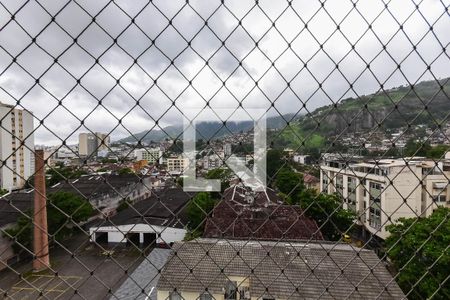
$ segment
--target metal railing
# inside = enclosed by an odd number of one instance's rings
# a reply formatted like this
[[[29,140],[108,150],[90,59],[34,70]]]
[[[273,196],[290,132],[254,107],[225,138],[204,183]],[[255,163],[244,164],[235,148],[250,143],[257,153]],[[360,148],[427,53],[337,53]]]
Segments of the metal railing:
[[[107,299],[285,299],[296,298],[421,299],[450,299],[449,261],[450,135],[449,5],[448,1],[325,1],[149,1],[23,1],[0,1],[0,185],[0,292],[5,299]],[[183,189],[186,170],[193,167],[196,178],[219,179],[221,191],[194,192]],[[268,185],[254,191],[248,174],[258,169],[261,156],[268,166],[262,173]],[[186,124],[196,124],[195,162],[182,152],[191,141],[185,140]],[[260,119],[264,117],[267,128],[267,149],[252,148]],[[235,158],[247,171],[238,173],[229,163]],[[265,110],[264,116],[256,116],[253,109]]]

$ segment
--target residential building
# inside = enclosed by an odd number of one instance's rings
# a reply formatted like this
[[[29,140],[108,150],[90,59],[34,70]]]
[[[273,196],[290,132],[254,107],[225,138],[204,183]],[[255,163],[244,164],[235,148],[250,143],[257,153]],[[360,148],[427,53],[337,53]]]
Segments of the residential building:
[[[2,163],[0,170],[0,187],[4,189],[17,189],[22,188],[29,177],[34,174],[35,163],[34,162],[34,135],[33,133],[34,127],[32,114],[26,110],[18,109],[13,106],[0,103],[0,118],[1,122],[0,133],[0,159]]]
[[[303,176],[303,181],[305,185],[306,188],[316,190],[318,193],[320,190],[320,179],[313,175],[312,174],[304,173]]]
[[[181,175],[187,167],[188,165],[188,159],[181,156],[177,156],[179,157],[169,157],[166,162],[167,164],[167,171],[172,175]]]
[[[218,156],[219,155],[212,154],[214,155],[207,155],[203,157],[203,163],[202,165],[205,170],[209,170],[218,168],[222,167],[225,163],[223,158]]]
[[[59,192],[70,192],[80,196],[90,202],[95,209],[105,214],[118,206],[123,199],[128,199],[129,201],[136,202],[148,198],[153,193],[151,180],[151,176],[138,176],[134,174],[113,175],[111,174],[103,174],[101,175],[85,175],[76,179],[71,179],[67,182],[63,181],[47,188],[47,194]],[[10,224],[5,222],[8,220],[16,221],[22,212],[32,208],[33,200],[33,189],[22,189],[3,196],[0,200],[0,226]],[[29,205],[27,207],[16,211],[14,207],[17,202]],[[12,203],[13,207],[8,208]]]
[[[87,157],[96,156],[97,150],[97,139],[95,135],[91,133],[80,133],[79,136],[79,156],[83,157]]]
[[[230,143],[225,143],[223,146],[223,148],[224,156],[227,157],[231,155],[232,155],[232,144]]]
[[[97,132],[95,134],[97,138],[97,147],[98,151],[109,151],[110,139],[110,138],[109,134]]]
[[[294,155],[292,158],[293,161],[300,164],[307,165],[311,165],[313,161],[313,158],[309,155]]]
[[[104,151],[108,149],[110,143],[110,139],[109,135],[98,132],[94,133],[79,133],[79,156],[91,158],[93,156],[97,156],[98,151]]]
[[[449,186],[450,170],[450,160],[442,160],[438,162],[419,157],[413,158],[372,160],[344,158],[334,158],[330,156],[321,161],[320,190],[329,194],[336,193],[342,196],[344,208],[357,212],[358,218],[358,224],[370,233],[382,239],[387,238],[389,234],[386,230],[386,226],[395,222],[400,218],[428,217],[438,205],[450,207],[450,190]]]
[[[246,300],[269,299],[279,300],[284,299],[346,299],[404,299],[405,296],[391,275],[374,252],[366,249],[355,249],[352,245],[321,242],[303,243],[299,242],[281,243],[273,241],[225,240],[215,239],[198,239],[193,241],[177,242],[173,245],[171,254],[167,260],[156,285],[157,300],[198,300]]]
[[[207,219],[203,236],[207,238],[242,238],[252,239],[285,241],[300,240],[323,240],[322,234],[315,220],[307,217],[299,206],[293,205],[286,205],[273,189],[268,188],[264,191],[255,192],[241,184],[236,184],[225,190],[222,200],[216,205],[211,215]]]
[[[140,149],[136,149],[134,152],[137,161],[145,160],[146,161],[150,164],[154,164],[158,162],[160,163],[160,159],[162,158],[162,151],[158,148],[144,148]]]

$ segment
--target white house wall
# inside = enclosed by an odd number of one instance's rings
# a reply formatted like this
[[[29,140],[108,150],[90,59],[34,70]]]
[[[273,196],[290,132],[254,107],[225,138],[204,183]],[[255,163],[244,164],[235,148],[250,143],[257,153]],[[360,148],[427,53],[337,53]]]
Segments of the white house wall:
[[[156,243],[169,243],[183,240],[188,230],[178,228],[159,226],[151,226],[148,224],[132,224],[130,225],[120,225],[116,227],[113,226],[97,227],[90,228],[90,237],[91,242],[95,242],[96,234],[104,233],[108,233],[108,243],[126,243],[126,235],[130,233],[140,233],[140,243],[144,243],[144,233],[156,233],[157,237]]]

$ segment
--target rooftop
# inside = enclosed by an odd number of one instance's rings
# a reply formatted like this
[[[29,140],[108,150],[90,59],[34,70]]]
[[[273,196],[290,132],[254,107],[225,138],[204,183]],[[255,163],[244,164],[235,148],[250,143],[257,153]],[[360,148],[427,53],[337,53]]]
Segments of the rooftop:
[[[157,300],[155,287],[160,277],[158,270],[162,268],[166,262],[172,250],[156,248],[152,251],[119,288],[110,299],[116,299]]]
[[[60,191],[71,192],[84,198],[89,199],[93,199],[108,194],[116,196],[126,197],[127,195],[121,195],[119,190],[124,187],[128,187],[132,188],[140,183],[142,179],[135,174],[123,175],[113,175],[106,174],[102,175],[91,175],[83,176],[77,179],[71,179],[67,182],[61,182],[56,185],[47,188],[47,194],[54,193]],[[0,227],[16,222],[18,217],[28,210],[32,209],[34,194],[34,189],[23,190],[15,191],[0,198]],[[149,184],[148,189],[152,190]]]
[[[157,193],[153,193],[150,197],[132,204],[127,208],[119,212],[107,222],[102,222],[100,226],[105,226],[112,225],[116,226],[143,223],[154,225],[184,227],[183,224],[187,224],[183,211],[187,203],[192,195],[185,192],[180,188],[167,188],[162,191]],[[181,223],[179,222],[181,218]]]
[[[263,192],[254,192],[237,184],[225,190],[223,198],[214,209],[212,215],[207,220],[203,236],[209,238],[246,238],[270,240],[324,240],[315,220],[306,217],[299,206],[284,204],[273,189],[268,188]]]
[[[356,299],[399,299],[405,297],[383,264],[373,251],[358,249],[346,244],[308,243],[280,243],[264,241],[247,241],[204,239],[200,239],[187,242],[178,242],[174,244],[174,251],[166,263],[157,286],[157,290],[173,291],[175,287],[179,291],[201,293],[208,287],[208,292],[222,294],[230,275],[249,279],[251,298],[258,298],[265,297],[279,299],[310,299],[314,298],[333,299],[347,298]]]

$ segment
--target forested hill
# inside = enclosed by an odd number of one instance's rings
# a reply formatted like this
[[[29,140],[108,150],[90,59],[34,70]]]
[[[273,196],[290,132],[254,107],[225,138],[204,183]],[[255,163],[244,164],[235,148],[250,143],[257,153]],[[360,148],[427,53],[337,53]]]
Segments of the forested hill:
[[[306,149],[317,149],[323,147],[330,136],[339,136],[345,133],[371,131],[378,129],[383,131],[392,130],[410,125],[424,124],[433,127],[437,123],[444,121],[450,112],[450,77],[437,81],[423,81],[413,86],[402,86],[355,98],[344,99],[336,104],[321,107],[315,110],[310,114],[300,117],[297,121],[293,122],[278,135],[277,144],[284,146],[290,146],[297,147],[303,144]]]
[[[196,126],[196,134],[197,140],[201,138],[205,140],[213,138],[213,139],[220,138],[233,133],[245,132],[253,128],[254,124],[252,120],[246,121],[238,121],[240,122],[228,121],[225,128],[221,122],[199,122]],[[119,142],[124,142],[135,143],[139,140],[145,143],[152,141],[157,142],[166,139],[173,139],[180,138],[179,136],[183,131],[183,125],[167,126],[162,129],[154,129],[140,132],[132,136],[120,140]],[[278,116],[268,117],[266,121],[268,129],[280,129],[286,125],[286,120],[291,121],[298,117],[291,114],[287,114],[282,116]]]
[[[356,131],[360,131],[377,127],[379,123],[385,128],[391,129],[416,124],[426,124],[431,126],[437,122],[443,121],[450,111],[450,77],[439,81],[423,81],[413,86],[403,86],[356,98],[350,98],[342,100],[336,105],[331,105],[319,108],[314,111],[310,117],[306,116],[299,120],[299,124],[305,132],[316,127],[317,123],[313,119],[320,120],[320,126],[318,130],[322,133],[326,134],[335,133],[340,134],[343,130]]]

